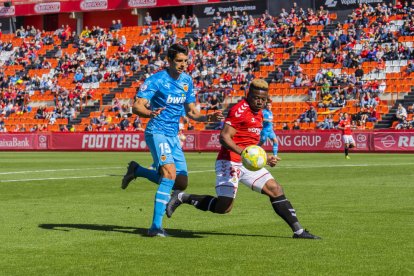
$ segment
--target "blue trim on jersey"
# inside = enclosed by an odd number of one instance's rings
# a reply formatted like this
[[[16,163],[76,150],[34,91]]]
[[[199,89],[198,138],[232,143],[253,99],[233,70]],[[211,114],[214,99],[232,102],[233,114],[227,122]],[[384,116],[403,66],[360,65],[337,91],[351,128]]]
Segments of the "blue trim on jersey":
[[[163,134],[167,136],[177,136],[178,132],[180,118],[185,112],[184,104],[195,103],[195,94],[193,90],[193,82],[191,76],[182,72],[177,80],[171,78],[166,69],[149,77],[141,86],[137,94],[137,97],[147,99],[150,103],[150,109],[153,110],[160,108],[166,108],[156,117],[149,120],[146,129],[146,133],[155,134]]]

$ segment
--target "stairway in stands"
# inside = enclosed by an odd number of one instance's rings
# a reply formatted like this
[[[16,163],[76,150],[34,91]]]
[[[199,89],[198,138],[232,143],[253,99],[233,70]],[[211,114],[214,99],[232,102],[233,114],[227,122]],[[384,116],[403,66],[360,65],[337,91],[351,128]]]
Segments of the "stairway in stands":
[[[379,122],[375,124],[374,128],[377,129],[389,128],[392,127],[393,123],[395,120],[395,115],[397,111],[398,106],[400,103],[406,108],[414,103],[414,87],[411,87],[411,92],[404,96],[404,98],[396,101],[392,108],[391,108],[387,114],[384,114]]]
[[[290,58],[286,59],[280,67],[281,67],[283,72],[285,72],[294,62],[299,60],[301,53],[301,52],[305,52],[309,49],[310,49],[311,45],[317,42],[317,36],[311,37],[311,41],[306,42],[302,48],[296,49],[296,50],[291,56],[290,54]],[[325,36],[327,36],[329,32],[333,33],[336,27],[336,23],[331,23],[333,24],[326,25],[322,31]],[[269,82],[272,80],[276,73],[276,71],[269,74],[268,78],[265,79]]]

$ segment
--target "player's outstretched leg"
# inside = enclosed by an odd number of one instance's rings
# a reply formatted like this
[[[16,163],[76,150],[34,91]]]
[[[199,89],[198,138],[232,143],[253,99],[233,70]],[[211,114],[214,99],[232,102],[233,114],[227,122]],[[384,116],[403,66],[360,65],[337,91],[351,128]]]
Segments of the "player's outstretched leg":
[[[209,195],[201,195],[187,194],[179,190],[175,190],[172,194],[170,200],[167,205],[166,212],[168,218],[170,218],[176,209],[183,203],[192,205],[198,209],[204,211],[210,211],[216,214],[216,209],[215,207],[217,202],[217,198]]]
[[[292,238],[309,239],[319,239],[321,238],[310,233],[301,226],[296,215],[296,212],[289,200],[284,195],[282,187],[273,179],[269,179],[266,183],[262,189],[262,192],[269,196],[272,206],[274,210],[291,228],[294,233]]]
[[[130,183],[132,181],[138,177],[142,177],[146,178],[150,181],[156,183],[157,185],[160,177],[158,173],[154,170],[152,170],[145,168],[141,166],[136,162],[135,161],[131,161],[128,165],[126,174],[124,176],[122,180],[121,189],[126,189]]]

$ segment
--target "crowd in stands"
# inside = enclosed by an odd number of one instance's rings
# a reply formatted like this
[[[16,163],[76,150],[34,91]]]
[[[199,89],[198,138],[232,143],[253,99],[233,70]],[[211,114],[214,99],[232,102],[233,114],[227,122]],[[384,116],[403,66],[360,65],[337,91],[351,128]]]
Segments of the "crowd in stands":
[[[188,73],[194,78],[194,87],[198,96],[197,108],[208,111],[223,108],[226,97],[232,93],[234,84],[246,88],[263,66],[275,66],[274,48],[282,48],[285,53],[291,54],[296,50],[294,41],[310,36],[309,27],[315,25],[326,25],[330,23],[329,12],[322,7],[315,11],[311,9],[304,10],[294,3],[289,11],[284,10],[276,17],[265,12],[260,18],[254,18],[246,12],[223,15],[217,11],[209,28],[201,28],[197,16],[172,16],[167,20],[160,18],[154,21],[148,11],[144,19],[145,23],[138,35],[147,37],[141,41],[131,44],[126,36],[120,33],[124,27],[121,20],[113,20],[108,30],[95,25],[90,29],[86,26],[79,35],[68,26],[62,26],[53,33],[38,30],[32,26],[19,28],[14,35],[22,40],[20,45],[13,45],[12,41],[0,42],[0,51],[10,53],[9,58],[4,61],[4,66],[21,66],[14,74],[6,75],[4,68],[0,69],[0,114],[6,118],[14,113],[18,114],[32,111],[31,96],[38,92],[42,94],[49,92],[53,94],[52,106],[36,108],[35,118],[47,120],[49,124],[55,124],[58,119],[74,119],[86,103],[99,100],[94,91],[103,83],[122,84],[128,77],[136,73],[140,82],[155,72],[164,68],[168,65],[165,53],[170,45],[181,40],[176,33],[177,28],[191,28],[191,32],[180,41],[190,48]],[[371,72],[364,72],[362,64],[367,61],[377,63],[376,69],[379,73],[385,70],[385,61],[414,59],[414,50],[398,42],[398,36],[414,34],[414,22],[411,17],[414,6],[408,3],[400,5],[379,4],[375,6],[362,4],[350,15],[345,25],[337,23],[335,31],[326,35],[321,31],[307,49],[300,53],[300,58],[285,72],[278,66],[272,83],[288,83],[294,88],[307,87],[309,92],[309,101],[314,104],[294,121],[293,129],[298,129],[300,122],[318,123],[319,129],[330,129],[335,127],[333,116],[329,115],[322,121],[318,121],[318,111],[326,112],[346,107],[348,101],[355,101],[359,109],[353,116],[355,126],[362,128],[366,122],[376,122],[380,117],[376,109],[386,88],[386,80],[367,80],[363,77]],[[134,116],[134,122],[124,115],[130,114],[130,104],[115,98],[112,105],[98,117],[93,117],[83,131],[100,130],[143,131],[141,119]],[[321,67],[315,75],[309,75],[302,66],[317,62],[335,65],[330,68]],[[394,30],[389,18],[396,13],[404,15],[404,23],[398,30]],[[58,44],[52,59],[45,58],[43,48]],[[50,69],[46,75],[28,75],[28,69]],[[338,64],[343,68],[356,69],[349,73],[332,69]],[[397,116],[399,129],[411,125]],[[414,64],[410,62],[407,67],[407,72],[414,71]],[[4,130],[4,119],[0,123],[0,131]],[[47,130],[44,125],[33,130]],[[120,123],[111,122],[115,115]],[[186,120],[189,130],[193,126]],[[282,129],[289,128],[287,123]],[[63,125],[61,131],[67,131]],[[375,21],[370,20],[375,15]]]

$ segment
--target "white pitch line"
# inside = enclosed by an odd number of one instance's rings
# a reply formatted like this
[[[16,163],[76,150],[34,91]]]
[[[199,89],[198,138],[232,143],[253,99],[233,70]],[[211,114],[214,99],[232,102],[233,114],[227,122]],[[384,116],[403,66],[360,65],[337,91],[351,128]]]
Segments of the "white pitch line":
[[[23,171],[4,172],[0,172],[0,175],[19,174],[34,173],[53,172],[75,171],[79,171],[96,170],[118,169],[120,169],[125,167],[98,167],[94,168],[81,168],[63,169],[55,169],[41,170]]]
[[[24,179],[2,180],[0,180],[0,183],[15,182],[27,182],[34,181],[53,180],[60,180],[71,179],[75,179],[94,178],[99,178],[106,177],[109,175],[100,175],[96,176],[86,176],[68,177],[61,177],[43,178]]]
[[[321,165],[303,165],[305,166],[298,165],[288,166],[290,165],[284,166],[282,165],[277,167],[285,169],[310,168],[327,168],[346,167],[362,167],[381,166],[399,166],[410,165],[414,165],[414,163],[395,163],[389,164],[385,163],[383,164],[349,164]]]

